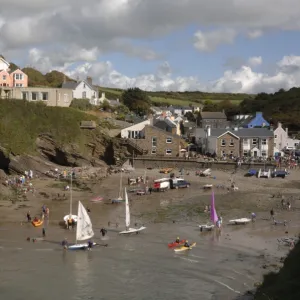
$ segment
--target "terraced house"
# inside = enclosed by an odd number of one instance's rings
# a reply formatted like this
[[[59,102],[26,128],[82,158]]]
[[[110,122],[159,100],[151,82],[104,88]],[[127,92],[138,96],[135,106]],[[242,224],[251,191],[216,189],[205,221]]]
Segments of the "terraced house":
[[[254,157],[266,157],[273,156],[274,150],[274,132],[266,128],[257,128],[213,129],[208,125],[206,129],[197,128],[195,132],[197,141],[201,144],[202,149],[204,153],[208,153],[215,154],[219,157],[230,156],[241,157],[245,156]]]

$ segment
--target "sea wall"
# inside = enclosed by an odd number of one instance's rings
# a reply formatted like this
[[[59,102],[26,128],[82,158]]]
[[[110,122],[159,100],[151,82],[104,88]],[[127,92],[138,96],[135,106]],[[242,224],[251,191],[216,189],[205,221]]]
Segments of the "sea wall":
[[[197,159],[172,158],[165,157],[163,158],[153,157],[138,157],[130,159],[130,164],[135,168],[162,168],[166,167],[173,168],[177,168],[192,169],[192,170],[209,168],[213,169],[232,170],[237,168],[241,169],[246,171],[250,169],[274,169],[276,164],[269,163],[263,164],[265,163],[243,163],[238,167],[236,162],[210,162]]]

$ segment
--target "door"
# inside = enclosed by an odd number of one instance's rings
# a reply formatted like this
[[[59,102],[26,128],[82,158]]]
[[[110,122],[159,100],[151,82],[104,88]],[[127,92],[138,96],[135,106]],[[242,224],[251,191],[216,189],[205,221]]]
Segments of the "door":
[[[253,153],[254,157],[257,157],[257,151],[254,151]]]

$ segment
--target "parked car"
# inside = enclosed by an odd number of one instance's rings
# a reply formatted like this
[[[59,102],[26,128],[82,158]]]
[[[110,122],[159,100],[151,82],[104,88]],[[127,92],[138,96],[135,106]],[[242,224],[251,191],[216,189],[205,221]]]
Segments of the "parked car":
[[[184,180],[179,180],[181,181],[177,181],[174,185],[174,188],[178,189],[179,188],[189,188],[191,184],[188,182]]]

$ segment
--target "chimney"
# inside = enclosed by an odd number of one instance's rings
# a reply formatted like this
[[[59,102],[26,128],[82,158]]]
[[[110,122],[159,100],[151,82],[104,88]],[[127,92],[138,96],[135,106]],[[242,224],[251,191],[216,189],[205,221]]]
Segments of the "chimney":
[[[277,127],[280,128],[282,127],[282,123],[280,122],[279,121]]]
[[[151,125],[153,126],[153,115],[151,115],[149,116],[150,124]]]
[[[103,92],[102,91],[101,98],[102,99],[104,100],[105,98],[105,93]]]
[[[285,128],[285,130],[288,137],[288,128]]]
[[[66,75],[64,75],[63,79],[63,83],[66,83]]]
[[[89,75],[86,79],[87,83],[91,85],[92,85],[92,77],[89,77]]]

